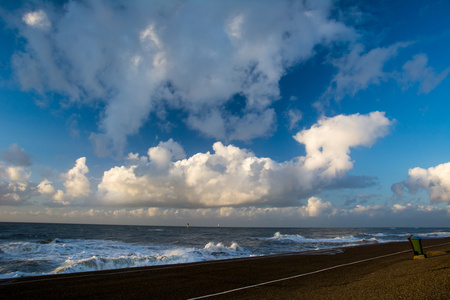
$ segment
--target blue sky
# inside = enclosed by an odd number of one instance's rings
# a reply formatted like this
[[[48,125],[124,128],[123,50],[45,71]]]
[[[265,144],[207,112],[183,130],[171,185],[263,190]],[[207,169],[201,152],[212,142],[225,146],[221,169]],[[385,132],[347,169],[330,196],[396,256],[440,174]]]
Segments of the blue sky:
[[[450,226],[450,133],[448,112],[450,108],[450,3],[445,1],[197,1],[0,1],[0,221],[15,221],[160,225],[247,226]]]

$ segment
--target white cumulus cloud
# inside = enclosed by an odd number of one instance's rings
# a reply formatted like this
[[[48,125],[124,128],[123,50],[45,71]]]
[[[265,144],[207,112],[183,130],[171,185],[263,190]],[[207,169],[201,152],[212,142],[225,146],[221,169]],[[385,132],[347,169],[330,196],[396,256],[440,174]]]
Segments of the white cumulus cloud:
[[[323,202],[320,198],[314,197],[308,198],[308,202],[307,206],[303,207],[306,214],[310,217],[316,217],[321,216],[324,212],[331,211],[333,207],[331,203],[329,202]]]
[[[173,141],[173,139],[170,139],[166,142],[160,142],[157,147],[153,147],[148,150],[148,154],[149,160],[157,165],[162,167],[166,166],[174,159],[180,159],[185,158],[186,155],[183,148],[178,143]]]
[[[56,203],[64,205],[68,205],[69,203],[66,199],[64,191],[60,190],[56,190],[52,184],[52,182],[46,179],[45,179],[38,184],[36,188],[39,193],[43,195],[50,196],[53,200]]]
[[[172,140],[160,143],[157,147],[150,148],[148,152],[149,157],[140,157],[135,154],[128,154],[129,166],[117,166],[105,172],[98,188],[97,196],[103,203],[124,206],[187,207],[256,206],[285,206],[297,204],[326,187],[337,183],[353,165],[349,156],[351,147],[363,146],[370,147],[377,139],[388,134],[392,122],[380,112],[374,112],[367,115],[341,115],[331,118],[324,118],[315,125],[298,133],[294,138],[299,142],[305,144],[307,155],[290,161],[279,163],[269,158],[260,158],[250,151],[218,142],[213,145],[214,152],[198,153],[188,158],[180,159],[185,155],[180,145]],[[329,204],[320,202],[315,198],[310,198],[304,214],[313,216],[329,208]]]
[[[64,181],[64,185],[66,189],[66,195],[75,198],[83,197],[88,196],[91,192],[89,179],[85,176],[90,171],[86,165],[86,157],[82,157],[77,159],[74,167],[65,174],[63,174]]]
[[[44,179],[41,183],[37,185],[38,192],[41,194],[48,195],[52,195],[56,193],[56,191],[52,184],[52,182],[46,179]]]
[[[410,193],[416,193],[420,189],[426,190],[429,194],[430,201],[434,203],[445,202],[450,202],[450,162],[426,169],[418,167],[408,170],[408,178],[404,181],[393,185],[392,190],[401,196],[404,186]]]
[[[85,175],[89,173],[89,169],[86,165],[86,157],[81,157],[75,161],[75,166],[66,173],[61,174],[60,176],[63,181],[65,191],[58,189],[58,190],[54,187],[52,182],[47,179],[42,180],[36,187],[38,193],[50,197],[55,203],[65,205],[69,205],[71,200],[77,198],[81,198],[89,196],[92,192],[89,179]]]
[[[307,154],[305,158],[304,167],[309,170],[321,170],[321,176],[325,176],[334,177],[352,168],[353,164],[349,157],[351,147],[362,146],[370,147],[378,138],[386,136],[389,132],[392,121],[385,117],[384,112],[373,112],[367,115],[354,114],[349,116],[341,115],[331,118],[322,118],[318,123],[307,130],[304,130],[296,134],[294,138],[299,142],[305,144]]]

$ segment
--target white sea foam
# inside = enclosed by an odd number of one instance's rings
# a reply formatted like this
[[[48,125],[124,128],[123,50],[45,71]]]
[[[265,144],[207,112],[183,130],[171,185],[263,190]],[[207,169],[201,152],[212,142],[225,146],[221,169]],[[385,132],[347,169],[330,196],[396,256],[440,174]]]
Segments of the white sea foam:
[[[32,273],[13,271],[7,271],[7,266],[0,270],[0,278],[7,278],[36,275],[62,273],[69,273],[146,266],[195,262],[209,260],[226,259],[244,256],[251,256],[250,252],[246,251],[238,244],[233,242],[228,247],[221,243],[208,242],[203,248],[137,245],[105,240],[66,240],[57,243],[53,242],[46,244],[31,242],[2,244],[3,257],[19,264],[23,261],[32,260],[37,264],[47,261],[51,262],[46,269],[37,269]]]
[[[372,235],[375,235],[373,236],[379,237],[383,237],[388,236],[384,233],[377,233]]]
[[[25,242],[18,242],[16,243],[10,243],[2,246],[2,252],[3,252],[7,254],[19,254],[34,253],[38,253],[41,249],[42,248],[40,244]]]
[[[67,273],[87,271],[113,269],[134,267],[147,266],[161,264],[167,264],[173,262],[179,262],[178,257],[174,256],[157,255],[153,256],[143,256],[129,255],[131,256],[108,257],[94,256],[89,258],[77,260],[68,260],[61,266],[52,271],[52,273]]]
[[[420,233],[411,232],[391,233],[382,233],[370,234],[373,236],[384,239],[383,240],[379,242],[390,242],[394,241],[403,240],[411,235],[417,236],[423,238],[443,238],[450,237],[450,232],[448,231],[438,231],[434,232],[430,232]]]
[[[375,237],[371,238],[364,238],[358,241],[363,242],[368,242],[377,243],[380,241],[376,238]]]
[[[419,234],[417,235],[421,237],[440,238],[443,238],[450,237],[450,232],[433,232],[429,233]]]
[[[223,243],[219,243],[215,244],[213,242],[209,242],[209,243],[205,245],[204,249],[210,250],[216,252],[229,252],[234,251],[232,252],[241,251],[242,249],[237,243],[233,243],[229,246],[231,247],[226,247]]]
[[[127,245],[127,250],[134,250],[127,255],[120,254],[123,250],[115,246],[116,254],[110,248],[107,254],[103,253],[85,258],[71,258],[66,260],[63,264],[51,272],[54,273],[65,273],[122,268],[170,264],[193,262],[217,259],[223,259],[233,257],[238,257],[245,254],[242,248],[236,243],[232,243],[228,248],[222,243],[215,244],[210,241],[203,249],[189,248],[182,248],[151,250],[137,246]]]
[[[319,243],[328,243],[332,244],[341,243],[350,243],[359,241],[361,240],[357,238],[352,235],[346,236],[338,236],[331,238],[306,238],[303,236],[299,235],[281,234],[280,232],[276,232],[273,237],[267,239],[271,240],[288,241],[292,241],[298,243],[312,243],[310,244]]]

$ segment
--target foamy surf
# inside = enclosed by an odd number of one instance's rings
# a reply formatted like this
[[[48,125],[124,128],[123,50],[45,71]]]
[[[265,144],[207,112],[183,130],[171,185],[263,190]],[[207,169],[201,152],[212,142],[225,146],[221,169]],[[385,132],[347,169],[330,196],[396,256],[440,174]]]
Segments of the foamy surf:
[[[2,245],[1,254],[11,262],[16,264],[15,268],[6,262],[0,269],[0,278],[7,278],[48,274],[55,274],[81,272],[125,268],[172,264],[244,257],[251,255],[235,242],[226,247],[223,243],[208,242],[203,248],[178,247],[172,248],[168,246],[148,246],[128,244],[115,241],[103,240],[67,240],[56,243],[52,242],[44,244],[40,242],[8,243]],[[18,261],[26,262],[32,265],[41,265],[41,269],[36,267],[34,272],[12,271],[21,265],[25,264]]]
[[[93,225],[0,223],[0,278],[6,278],[92,271],[112,269],[206,261],[306,251],[316,251],[322,253],[329,250],[334,252],[343,247],[386,242],[405,241],[410,234],[415,234],[425,239],[432,238],[450,237],[450,230],[446,228],[419,229],[413,228],[286,228],[279,229],[265,228],[230,228],[218,227],[204,228],[192,227],[188,229],[180,227],[122,226]]]
[[[332,238],[306,238],[303,236],[299,235],[281,234],[280,232],[276,232],[273,237],[269,238],[269,239],[274,240],[287,240],[299,243],[324,243],[322,244],[331,243],[351,243],[361,241],[361,239],[359,239],[351,235],[349,236],[339,236]]]

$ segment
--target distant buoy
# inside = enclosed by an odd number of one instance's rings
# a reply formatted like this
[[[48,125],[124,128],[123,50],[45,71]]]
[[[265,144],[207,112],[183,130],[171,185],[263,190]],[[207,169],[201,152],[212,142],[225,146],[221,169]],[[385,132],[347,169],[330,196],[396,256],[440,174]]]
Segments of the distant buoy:
[[[187,229],[189,229],[189,223],[187,223]]]

